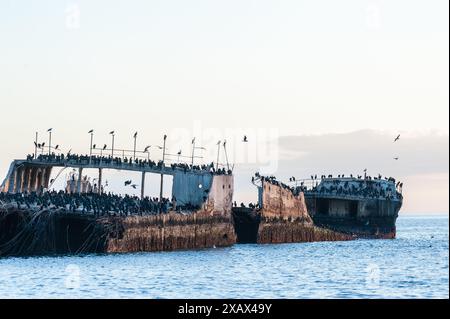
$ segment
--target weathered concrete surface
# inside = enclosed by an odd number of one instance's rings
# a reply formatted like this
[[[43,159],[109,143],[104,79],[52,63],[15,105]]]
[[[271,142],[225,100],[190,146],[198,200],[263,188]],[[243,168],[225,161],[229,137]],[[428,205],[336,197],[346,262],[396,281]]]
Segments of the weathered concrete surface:
[[[233,175],[219,175],[213,177],[201,209],[192,214],[185,215],[174,213],[152,216],[140,216],[128,217],[119,221],[106,220],[102,222],[122,231],[108,238],[107,252],[166,251],[185,249],[195,249],[230,246],[236,243],[237,239],[233,223],[232,215]]]
[[[291,190],[269,182],[263,179],[261,187],[259,188],[260,208],[258,215],[246,220],[243,214],[236,208],[234,216],[237,224],[238,238],[243,238],[246,240],[254,240],[259,244],[270,244],[324,241],[338,241],[355,239],[350,235],[340,233],[315,226],[308,212],[304,195],[301,191],[297,196]],[[257,232],[254,237],[250,237],[240,231],[247,231],[255,228],[255,222],[257,226]],[[248,212],[246,216],[250,216]]]
[[[305,199],[303,193],[299,193],[299,195],[294,195],[292,191],[266,181],[262,181],[262,185],[260,189],[262,192],[262,203],[259,204],[262,207],[261,216],[268,218],[276,217],[282,219],[291,217],[292,218],[301,218],[306,222],[313,223],[308,213]]]
[[[106,219],[101,221],[108,229],[117,230],[110,233],[107,240],[106,252],[111,253],[166,251],[220,247],[230,246],[236,243],[236,238],[233,225],[230,218],[219,216],[201,216],[197,214],[187,215],[182,215],[171,213],[166,215],[148,216],[144,217],[138,216],[117,220]]]
[[[276,218],[274,219],[265,219],[261,220],[258,231],[257,243],[261,244],[265,244],[269,243],[273,244],[286,243],[310,242],[331,241],[345,241],[354,239],[353,236],[314,226],[309,223],[305,223],[303,219],[286,220]]]
[[[48,188],[52,170],[52,166],[46,165],[30,165],[22,161],[13,161],[10,166],[7,175],[0,186],[0,192],[14,193],[33,192],[38,192],[45,188]]]

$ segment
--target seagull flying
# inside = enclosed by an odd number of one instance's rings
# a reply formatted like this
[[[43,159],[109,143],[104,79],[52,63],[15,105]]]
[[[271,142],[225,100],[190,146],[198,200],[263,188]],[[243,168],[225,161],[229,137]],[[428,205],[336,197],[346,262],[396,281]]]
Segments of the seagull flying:
[[[394,160],[399,160],[399,157],[394,157]]]
[[[401,135],[399,134],[394,140],[394,142],[397,142],[400,138]]]
[[[137,186],[139,185],[134,184],[130,186],[134,189],[137,189]]]
[[[248,142],[248,139],[246,135],[245,135],[243,139],[243,142],[246,143]]]

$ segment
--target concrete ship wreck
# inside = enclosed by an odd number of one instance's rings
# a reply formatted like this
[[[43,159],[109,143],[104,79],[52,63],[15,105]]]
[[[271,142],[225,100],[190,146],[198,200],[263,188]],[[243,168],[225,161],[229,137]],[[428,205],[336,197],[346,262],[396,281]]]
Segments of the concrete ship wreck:
[[[381,176],[374,178],[368,176],[348,177],[340,176],[336,178],[323,176],[318,180],[314,178],[310,180],[312,187],[306,187],[304,179],[299,186],[289,186],[278,181],[273,177],[264,177],[257,174],[253,179],[254,184],[258,187],[258,203],[254,208],[233,208],[237,235],[241,241],[249,243],[272,243],[314,241],[318,240],[315,236],[303,238],[306,232],[326,229],[330,231],[324,240],[346,240],[358,238],[391,239],[396,238],[396,220],[403,201],[402,192],[402,184],[391,178],[382,179]]]
[[[386,181],[384,190],[394,197],[388,200],[360,198],[366,193],[361,193],[359,198],[349,198],[337,192],[325,192],[328,184],[336,185],[336,181],[324,179],[321,184],[309,190],[303,186],[290,187],[271,178],[258,176],[253,181],[258,188],[258,204],[253,207],[237,207],[233,205],[234,179],[232,170],[221,169],[213,164],[199,166],[183,164],[173,164],[168,166],[163,162],[155,163],[148,160],[96,156],[60,155],[29,156],[26,160],[14,160],[0,190],[0,256],[16,256],[35,255],[166,251],[230,246],[239,243],[281,243],[350,240],[361,237],[382,238],[395,238],[395,220],[401,205],[401,196],[391,181]],[[142,173],[141,197],[119,196],[104,193],[101,186],[103,169],[138,172]],[[78,174],[69,181],[67,190],[58,192],[48,191],[52,185],[51,174],[55,168],[72,168],[78,170]],[[161,196],[153,199],[144,196],[145,176],[149,173],[161,175]],[[98,169],[98,186],[86,185],[83,169]],[[163,178],[167,175],[173,176],[171,200],[162,197]],[[382,182],[366,181],[371,185]]]
[[[233,190],[233,175],[223,170],[213,172],[206,169],[189,169],[178,166],[169,166],[140,161],[126,163],[118,159],[105,158],[95,159],[79,157],[41,156],[36,159],[19,160],[12,163],[7,177],[2,185],[0,213],[0,255],[18,255],[66,253],[104,253],[151,251],[159,251],[229,246],[236,242],[231,213]],[[142,172],[142,195],[146,173],[153,173],[173,176],[172,197],[171,202],[162,198],[154,201],[146,198],[117,197],[103,193],[100,187],[97,193],[83,193],[83,169],[98,169],[100,185],[103,169],[111,169]],[[51,170],[58,167],[70,167],[79,169],[75,192],[48,192]]]

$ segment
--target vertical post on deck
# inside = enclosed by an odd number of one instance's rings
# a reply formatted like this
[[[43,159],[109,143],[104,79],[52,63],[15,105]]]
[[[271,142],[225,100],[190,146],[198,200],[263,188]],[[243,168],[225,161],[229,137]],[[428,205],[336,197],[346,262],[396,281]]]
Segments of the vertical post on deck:
[[[49,157],[51,154],[51,150],[52,134],[52,128],[50,128],[49,130],[48,128],[49,138],[49,143],[48,147],[49,151],[48,153]]]
[[[230,168],[228,158],[226,146],[227,142],[226,143],[226,139],[223,144],[224,151],[226,159],[227,169],[229,172],[230,170]]]
[[[221,142],[222,141],[218,141],[217,145],[218,145],[217,159],[216,170],[220,169],[219,168],[220,151]]]
[[[109,133],[112,135],[112,144],[111,153],[111,157],[114,158],[114,150],[115,136],[115,132],[113,131]]]
[[[36,132],[35,135],[35,148],[34,159],[37,159],[38,145],[38,132]]]
[[[193,167],[194,163],[194,159],[195,149],[195,144],[196,138],[194,137],[192,141],[192,155],[191,164]]]
[[[88,133],[90,134],[90,153],[89,164],[91,164],[92,158],[93,142],[93,138],[94,130],[90,130]]]
[[[136,154],[137,138],[138,132],[137,132],[133,135],[134,141],[133,157],[134,162],[136,159]]]

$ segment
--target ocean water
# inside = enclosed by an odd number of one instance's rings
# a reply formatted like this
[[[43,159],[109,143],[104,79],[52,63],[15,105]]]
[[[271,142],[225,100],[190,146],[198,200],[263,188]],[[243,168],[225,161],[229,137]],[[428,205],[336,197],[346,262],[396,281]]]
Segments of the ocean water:
[[[274,245],[237,245],[233,247],[193,251],[112,255],[99,255],[26,258],[0,258],[0,298],[296,298],[449,298],[449,217],[403,217],[398,218],[398,238],[394,240],[359,240],[350,242],[309,243]]]

